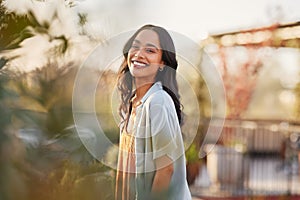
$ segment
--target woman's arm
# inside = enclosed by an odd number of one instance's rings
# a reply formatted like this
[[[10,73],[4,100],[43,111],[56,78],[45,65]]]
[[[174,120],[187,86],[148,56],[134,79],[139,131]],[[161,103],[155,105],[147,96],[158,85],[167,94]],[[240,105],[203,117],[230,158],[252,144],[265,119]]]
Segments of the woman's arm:
[[[168,190],[173,173],[174,168],[173,165],[172,160],[166,155],[161,157],[160,157],[155,160],[156,168],[156,174],[155,172],[154,180],[152,186],[152,192],[155,193],[160,193]]]

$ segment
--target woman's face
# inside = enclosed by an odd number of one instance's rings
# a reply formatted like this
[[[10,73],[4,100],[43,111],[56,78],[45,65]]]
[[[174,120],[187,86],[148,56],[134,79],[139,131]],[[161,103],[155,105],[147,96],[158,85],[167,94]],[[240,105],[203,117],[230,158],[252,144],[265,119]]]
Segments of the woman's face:
[[[136,81],[154,82],[159,67],[163,67],[162,54],[162,50],[160,44],[159,38],[157,33],[151,30],[142,30],[136,37],[133,42],[131,48],[129,49],[127,62],[128,64],[131,75],[135,78]]]

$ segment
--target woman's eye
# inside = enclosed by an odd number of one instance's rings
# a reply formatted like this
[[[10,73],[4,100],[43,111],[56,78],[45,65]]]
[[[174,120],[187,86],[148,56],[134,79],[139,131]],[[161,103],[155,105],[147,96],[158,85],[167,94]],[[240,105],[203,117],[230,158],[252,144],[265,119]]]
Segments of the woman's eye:
[[[146,48],[146,50],[145,48],[146,52],[151,53],[155,53],[155,50],[150,48]]]

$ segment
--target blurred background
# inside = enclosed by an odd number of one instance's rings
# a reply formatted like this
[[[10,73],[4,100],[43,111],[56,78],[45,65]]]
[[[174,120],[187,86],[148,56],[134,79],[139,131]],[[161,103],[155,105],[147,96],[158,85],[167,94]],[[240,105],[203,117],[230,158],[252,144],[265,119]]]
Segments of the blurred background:
[[[205,199],[226,197],[225,199],[250,197],[262,199],[277,196],[289,199],[300,198],[300,166],[300,77],[300,2],[296,0],[254,0],[250,1],[230,0],[217,1],[193,0],[185,2],[177,0],[154,1],[126,0],[0,0],[0,195],[0,200],[53,199],[113,199],[114,183],[118,138],[119,134],[117,113],[118,99],[115,89],[116,81],[116,72],[122,53],[122,44],[115,48],[116,53],[111,66],[102,66],[103,61],[93,53],[112,38],[116,38],[145,24],[151,23],[162,26],[169,30],[175,39],[175,45],[181,53],[181,47],[187,48],[192,57],[185,57],[184,53],[178,54],[180,91],[187,119],[182,129],[185,136],[188,180],[193,196]],[[79,71],[81,75],[83,87],[89,85],[92,78],[100,77],[95,90],[95,114],[101,126],[101,130],[85,116],[91,113],[80,113],[84,122],[79,125],[74,123],[74,114],[72,109],[73,91]],[[83,92],[81,98],[81,108],[89,108],[90,104]],[[102,133],[111,141],[110,145],[102,143]],[[109,52],[102,52],[104,59]],[[85,66],[85,72],[80,71]],[[180,38],[180,33],[185,39]]]

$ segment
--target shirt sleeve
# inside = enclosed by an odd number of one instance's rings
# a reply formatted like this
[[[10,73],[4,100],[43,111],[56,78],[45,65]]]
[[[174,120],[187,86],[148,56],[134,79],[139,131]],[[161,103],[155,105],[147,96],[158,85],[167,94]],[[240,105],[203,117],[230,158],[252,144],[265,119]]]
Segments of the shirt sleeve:
[[[179,134],[181,134],[176,113],[175,108],[173,110],[170,105],[168,106],[164,104],[156,104],[151,106],[150,111],[151,138],[152,145],[153,159],[156,159],[162,156],[167,155],[174,162],[179,156],[177,153]]]

